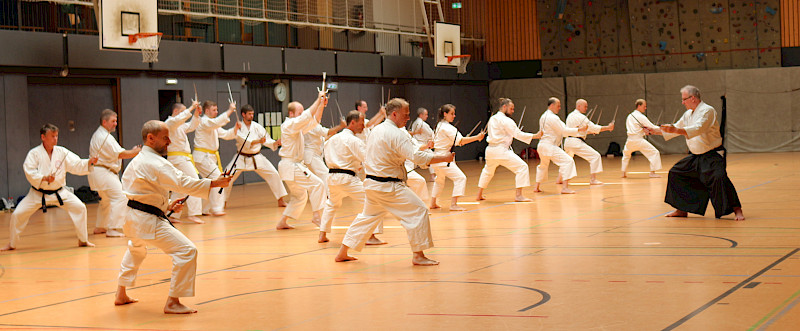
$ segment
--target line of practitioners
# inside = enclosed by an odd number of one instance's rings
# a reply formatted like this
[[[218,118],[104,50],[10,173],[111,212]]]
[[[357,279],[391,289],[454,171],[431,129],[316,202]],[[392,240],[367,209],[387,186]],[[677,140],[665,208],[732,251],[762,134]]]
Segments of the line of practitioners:
[[[414,265],[430,266],[439,264],[422,253],[433,246],[427,205],[408,182],[415,166],[432,166],[436,175],[434,192],[448,177],[462,183],[463,173],[455,164],[452,146],[481,140],[485,133],[464,138],[452,124],[456,108],[447,104],[440,109],[440,120],[429,144],[422,144],[405,129],[409,116],[409,103],[399,98],[391,99],[379,113],[386,121],[368,127],[362,110],[351,111],[334,131],[344,128],[324,143],[325,183],[314,171],[314,162],[306,162],[305,141],[315,129],[323,136],[331,135],[332,129],[317,130],[328,97],[322,91],[307,110],[298,102],[289,103],[289,118],[281,125],[282,141],[270,141],[262,127],[252,120],[253,110],[245,106],[242,110],[244,121],[227,130],[219,131],[235,108],[235,103],[222,115],[216,117],[216,106],[205,107],[206,115],[194,129],[212,132],[211,137],[234,137],[241,157],[232,161],[228,168],[244,170],[275,169],[258,157],[261,145],[275,148],[282,143],[278,174],[293,195],[276,228],[292,228],[286,221],[298,218],[310,195],[314,222],[320,226],[320,242],[326,242],[336,210],[346,195],[363,202],[363,208],[346,232],[335,262],[357,260],[348,254],[350,249],[359,251],[371,240],[383,243],[374,236],[380,231],[384,217],[389,213],[397,217],[407,232]],[[188,156],[169,152],[185,152],[188,145],[185,135],[194,125],[185,123],[191,117],[198,118],[197,102],[188,109],[177,107],[166,122],[148,121],[142,129],[143,148],[124,150],[113,140],[110,145],[118,149],[117,159],[135,156],[118,182],[127,202],[122,208],[123,232],[131,239],[121,265],[115,304],[120,305],[137,302],[127,295],[126,288],[134,285],[138,269],[145,257],[147,245],[158,247],[173,258],[172,282],[164,313],[191,313],[196,311],[180,303],[179,297],[193,296],[197,251],[193,243],[171,224],[164,212],[182,210],[185,199],[170,198],[170,193],[211,199],[217,192],[212,187],[230,187],[231,171],[222,172],[219,158],[205,158],[209,164],[216,160],[217,167],[206,168],[209,173],[219,171],[214,179],[202,178],[197,137],[195,141],[196,171],[184,170],[163,156]],[[692,155],[679,162],[670,173],[666,201],[677,208],[667,216],[685,217],[688,212],[703,214],[710,198],[718,217],[735,212],[737,221],[744,219],[735,189],[726,174],[715,110],[700,100],[699,89],[689,86],[681,90],[687,111],[675,125],[641,127],[646,134],[663,134],[666,138],[685,135]],[[57,201],[67,209],[78,233],[79,246],[91,246],[86,233],[86,208],[73,194],[63,188],[66,171],[79,175],[103,173],[100,161],[112,127],[101,126],[97,132],[106,133],[95,150],[93,137],[93,157],[83,160],[57,144],[58,128],[46,124],[41,131],[42,144],[31,150],[25,162],[25,173],[33,187],[11,218],[12,239],[4,250],[13,249],[30,215],[41,206]],[[529,185],[527,166],[510,149],[511,140],[516,139],[529,143],[533,138],[540,139],[539,148],[542,161],[537,170],[537,184],[551,159],[559,165],[563,191],[574,174],[574,164],[558,164],[568,154],[557,147],[561,136],[601,131],[604,127],[591,129],[588,120],[578,122],[577,128],[569,128],[556,115],[560,108],[560,100],[552,98],[540,120],[541,131],[535,134],[522,132],[510,117],[514,111],[514,103],[502,98],[499,111],[489,121],[486,129],[488,134],[487,161],[480,177],[478,199],[484,199],[483,193],[497,166],[505,166],[516,173],[516,201],[527,201],[520,190]],[[199,152],[217,156],[218,141],[204,146]],[[116,115],[104,111],[101,123],[116,122]],[[463,188],[455,189],[451,207],[457,207],[457,199]],[[637,111],[642,112],[646,105],[637,101]],[[183,137],[174,133],[182,128]],[[437,208],[435,197],[430,207]]]

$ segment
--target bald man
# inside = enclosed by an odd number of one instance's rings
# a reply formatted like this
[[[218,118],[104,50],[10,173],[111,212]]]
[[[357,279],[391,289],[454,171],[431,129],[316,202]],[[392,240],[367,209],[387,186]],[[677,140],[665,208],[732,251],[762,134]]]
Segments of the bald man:
[[[587,125],[587,132],[573,137],[565,137],[564,150],[570,158],[577,155],[590,163],[590,185],[599,185],[603,183],[596,178],[597,174],[603,171],[602,160],[601,155],[595,149],[588,145],[585,141],[587,134],[598,134],[605,131],[611,131],[615,128],[613,122],[606,126],[597,125],[587,118],[586,114],[588,109],[588,104],[586,100],[579,98],[576,102],[576,109],[567,116],[566,123],[566,128],[577,128],[583,125]]]

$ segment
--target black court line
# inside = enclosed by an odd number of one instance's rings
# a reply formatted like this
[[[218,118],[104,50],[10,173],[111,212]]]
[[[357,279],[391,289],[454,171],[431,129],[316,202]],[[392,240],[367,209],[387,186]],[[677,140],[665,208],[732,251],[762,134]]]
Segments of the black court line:
[[[308,251],[291,254],[277,257],[234,266],[226,268],[209,271],[204,273],[200,273],[195,276],[205,275],[218,272],[225,271],[247,266],[281,259],[328,249],[329,248],[321,248]],[[0,314],[0,317],[49,307],[98,297],[116,293],[116,291],[111,292],[106,292],[94,295],[72,299],[29,308],[8,313]],[[129,290],[145,288],[170,282],[170,279],[166,279],[149,284],[129,288]]]
[[[705,310],[733,293],[748,284],[755,279],[790,257],[800,251],[800,247],[795,249],[753,275],[741,282],[724,293],[705,304],[674,323],[663,329],[664,330],[672,330],[680,326],[687,321],[701,313]]]
[[[447,283],[470,284],[488,285],[518,288],[536,292],[542,296],[542,299],[538,302],[518,310],[518,312],[523,312],[545,304],[550,300],[551,296],[547,292],[534,288],[517,285],[484,282],[468,281],[377,281],[375,282],[362,282],[348,283],[330,284],[310,285],[291,287],[279,288],[264,290],[247,292],[226,296],[198,303],[196,305],[202,305],[215,302],[248,295],[288,290],[312,288],[349,285],[387,284],[408,283]]]

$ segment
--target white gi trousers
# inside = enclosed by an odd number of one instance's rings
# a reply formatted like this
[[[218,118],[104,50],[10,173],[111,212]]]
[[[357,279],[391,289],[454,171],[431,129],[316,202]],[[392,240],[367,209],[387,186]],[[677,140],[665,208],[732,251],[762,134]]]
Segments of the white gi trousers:
[[[629,136],[625,144],[623,151],[623,155],[621,165],[622,172],[626,172],[631,156],[634,151],[639,151],[647,158],[650,163],[650,171],[656,171],[662,168],[661,160],[659,151],[649,142],[639,137],[633,138]]]
[[[341,243],[357,251],[361,251],[369,238],[385,216],[387,212],[397,217],[400,221],[402,226],[406,229],[412,252],[418,252],[433,247],[433,243],[427,207],[423,201],[402,182],[395,182],[381,183],[367,178],[365,182],[365,193],[366,199],[363,210],[355,219],[346,233]]]
[[[92,189],[97,191],[101,199],[99,202],[99,207],[97,211],[96,227],[101,228],[113,229],[121,232],[124,222],[124,211],[128,200],[123,192],[120,180],[117,174],[103,167],[95,166],[89,176],[93,177],[90,183]]]
[[[457,165],[455,161],[449,163],[437,163],[430,166],[434,171],[436,175],[436,178],[433,185],[433,191],[432,193],[433,197],[438,197],[444,189],[446,178],[450,178],[453,182],[454,185],[452,193],[452,197],[459,197],[464,196],[467,178]]]
[[[126,251],[122,260],[118,281],[118,285],[128,287],[134,286],[139,268],[147,255],[147,245],[154,246],[160,249],[172,258],[172,270],[169,297],[194,297],[197,260],[197,248],[186,236],[163,219],[156,219],[155,239],[130,238]],[[128,217],[138,217],[153,218],[152,215],[125,207],[129,210]],[[130,225],[126,223],[125,228],[125,234],[136,232],[128,229]]]
[[[548,176],[548,170],[550,162],[551,161],[559,167],[559,172],[563,180],[569,180],[577,176],[575,165],[573,158],[568,155],[560,148],[548,143],[541,143],[537,146],[537,150],[540,159],[540,163],[537,167],[536,176],[536,182],[540,183],[545,181]]]
[[[363,206],[365,202],[365,191],[363,187],[363,182],[358,177],[347,174],[339,173],[334,173],[328,175],[328,182],[329,198],[325,203],[320,226],[320,230],[329,233],[332,231],[332,225],[337,209],[341,208],[342,202],[345,197],[349,197],[356,201],[358,205]],[[380,222],[373,233],[378,234],[383,233],[383,222]]]
[[[215,179],[221,175],[221,171],[219,168],[217,156],[214,154],[195,150],[192,154],[195,161],[195,166],[199,172],[199,177],[204,178]],[[203,205],[202,208],[203,214],[216,213],[222,213],[224,210],[224,195],[218,193],[218,189],[211,189],[209,195],[208,200],[202,200]]]
[[[231,180],[231,186],[224,188],[225,201],[229,200],[233,184],[243,171],[254,171],[267,183],[275,198],[278,199],[287,195],[287,191],[282,182],[279,173],[271,163],[262,154],[258,154],[252,157],[248,157],[240,155],[237,163],[244,165],[243,169],[238,167]],[[233,165],[233,161],[232,159],[225,169],[230,169]]]
[[[46,204],[50,206],[54,205],[64,208],[68,212],[69,216],[75,227],[77,238],[82,242],[88,242],[87,225],[87,210],[83,202],[68,190],[62,187],[58,192],[62,199],[64,206],[59,206],[56,194],[47,195],[45,198]],[[26,196],[20,202],[16,207],[11,217],[9,225],[10,247],[17,247],[21,232],[25,229],[30,218],[37,210],[41,208],[42,193],[31,188]]]
[[[170,155],[167,159],[178,169],[188,176],[197,176],[197,171],[190,158],[180,155]],[[190,195],[185,204],[187,210],[188,216],[198,216],[202,214],[202,199]],[[170,198],[171,201],[183,198],[187,196],[176,192],[172,192]],[[181,216],[183,211],[179,212],[175,212],[172,217],[179,219]]]
[[[564,150],[571,159],[575,155],[577,155],[590,163],[590,174],[596,174],[602,172],[603,168],[601,155],[584,141],[575,137],[566,137],[564,145]]]
[[[320,178],[325,185],[327,185],[327,181],[328,173],[329,169],[324,162],[322,156],[313,154],[314,153],[305,152],[304,157],[304,163],[316,176]]]
[[[418,197],[424,201],[428,201],[430,197],[426,181],[424,177],[423,177],[415,171],[416,165],[410,160],[404,161],[404,166],[407,172],[406,178],[406,184]]]
[[[325,187],[320,178],[304,166],[296,162],[282,159],[279,163],[279,169],[287,169],[285,171],[293,171],[293,180],[284,179],[288,176],[281,176],[289,190],[290,201],[284,211],[283,215],[293,219],[298,219],[302,213],[309,198],[311,203],[312,211],[318,211],[322,209],[325,201]]]
[[[493,177],[497,167],[502,166],[508,169],[515,174],[515,188],[521,188],[530,186],[530,177],[528,165],[517,155],[509,148],[498,145],[496,146],[488,146],[485,151],[486,163],[481,173],[478,186],[480,188],[486,188]]]

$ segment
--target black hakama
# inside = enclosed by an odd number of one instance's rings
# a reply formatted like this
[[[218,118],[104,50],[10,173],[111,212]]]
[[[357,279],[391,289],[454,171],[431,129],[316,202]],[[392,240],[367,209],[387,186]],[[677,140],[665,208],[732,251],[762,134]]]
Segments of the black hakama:
[[[720,147],[700,155],[692,154],[676,163],[669,172],[665,201],[678,210],[695,214],[704,215],[710,198],[715,211],[715,217],[719,218],[734,212],[733,207],[742,207],[735,189],[727,174],[725,159],[718,152],[724,150]]]

